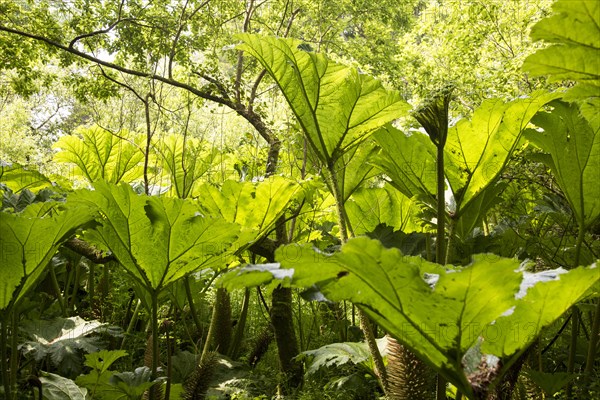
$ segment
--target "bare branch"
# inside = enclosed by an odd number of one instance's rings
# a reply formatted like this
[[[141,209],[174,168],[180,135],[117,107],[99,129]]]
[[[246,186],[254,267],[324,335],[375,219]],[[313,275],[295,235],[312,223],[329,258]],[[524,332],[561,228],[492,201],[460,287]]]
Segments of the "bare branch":
[[[297,9],[293,11],[291,15],[287,26],[284,34],[284,38],[288,36],[291,29],[291,27],[296,16],[300,13],[301,9],[302,8],[297,8]]]
[[[144,99],[134,88],[127,84],[123,82],[117,80],[113,78],[107,74],[102,66],[98,66],[104,78],[128,90],[132,92],[139,100],[143,102],[145,101]]]

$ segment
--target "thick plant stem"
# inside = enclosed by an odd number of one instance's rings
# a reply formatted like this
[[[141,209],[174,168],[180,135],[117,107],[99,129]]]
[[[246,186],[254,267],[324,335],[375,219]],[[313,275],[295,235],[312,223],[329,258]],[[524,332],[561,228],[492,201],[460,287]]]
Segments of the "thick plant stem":
[[[433,397],[434,389],[433,384],[435,375],[431,369],[424,363],[416,357],[416,355],[403,346],[394,338],[388,336],[387,341],[388,359],[387,370],[389,390],[388,398],[396,400],[429,400]]]
[[[48,265],[50,277],[51,277],[51,282],[58,302],[62,313],[62,316],[65,317],[67,316],[65,303],[60,289],[54,268],[50,262]]]
[[[414,115],[418,122],[423,126],[437,150],[436,161],[436,193],[437,201],[436,258],[436,263],[444,265],[446,260],[445,231],[446,206],[445,201],[445,180],[444,149],[448,132],[448,112],[452,89],[451,87],[445,87],[441,93],[435,95],[432,100],[416,111]],[[436,400],[446,400],[446,381],[439,373],[437,379]]]
[[[150,99],[153,97],[151,93],[148,93],[143,101],[145,113],[146,137],[146,144],[144,154],[143,174],[144,184],[144,190],[146,195],[150,195],[150,185],[148,175],[149,162],[151,146],[152,133],[151,129],[150,110]]]
[[[328,165],[328,169],[330,181],[330,187],[336,203],[336,208],[341,241],[344,243],[348,240],[348,235],[346,219],[344,207],[343,195],[340,189],[336,171],[335,170],[335,166],[333,162]]]
[[[88,280],[87,279],[88,284],[87,291],[88,289],[88,294],[90,301],[90,308],[94,310],[95,296],[95,265],[92,261],[89,265]]]
[[[213,309],[213,311],[211,319],[211,323],[210,323],[208,332],[206,336],[201,357],[201,362],[205,360],[208,355],[209,355],[210,351],[211,342],[213,341],[213,337],[215,333],[216,328],[215,327],[215,323],[213,323],[213,319],[217,318],[216,317],[216,309]]]
[[[172,372],[173,366],[172,359],[171,346],[172,346],[170,337],[169,333],[170,325],[169,323],[166,324],[166,343],[167,353],[166,357],[167,367],[167,376],[164,394],[164,400],[170,400],[170,393],[172,378]]]
[[[579,311],[575,305],[571,307],[572,317],[571,340],[568,358],[567,373],[574,373],[574,366],[577,349],[577,343],[579,323]],[[579,265],[580,256],[585,232],[583,224],[579,220],[579,226],[575,252],[574,269]],[[566,399],[573,399],[573,392],[572,394],[573,387],[572,382],[568,382],[566,389]]]
[[[129,323],[126,331],[121,342],[120,349],[122,349],[125,347],[126,339],[130,336],[133,329],[137,322],[139,316],[139,312],[141,308],[142,303],[140,299],[138,299],[130,321]]]
[[[448,230],[448,237],[446,241],[446,250],[444,256],[444,260],[440,264],[444,265],[448,264],[452,261],[453,251],[454,238],[453,237],[454,225],[455,221],[451,219],[450,224]]]
[[[231,343],[232,335],[231,304],[230,295],[225,288],[218,288],[216,291],[213,315],[211,322],[215,329],[211,346],[212,346],[214,350],[226,355],[228,354]]]
[[[69,305],[69,315],[70,315],[74,314],[77,297],[79,290],[79,284],[81,276],[81,267],[79,263],[78,263],[74,266],[75,270],[75,274],[74,272],[75,277],[73,283],[73,288],[71,297]],[[70,286],[66,286],[67,289]]]
[[[210,355],[210,351],[216,351],[222,354],[228,354],[229,347],[231,342],[231,308],[229,295],[225,288],[218,288],[216,292],[209,328],[205,341],[201,358],[202,362]]]
[[[567,373],[572,374],[574,371],[574,365],[576,354],[577,346],[577,342],[579,322],[579,312],[576,306],[573,306],[571,311],[572,315],[571,339],[569,352],[567,364]],[[573,395],[572,392],[573,388],[571,383],[568,383],[566,390],[566,399],[573,399]]]
[[[439,264],[445,264],[445,218],[446,212],[445,207],[445,183],[444,162],[443,145],[437,145],[437,161],[436,165],[437,171],[437,218],[436,241],[436,262]]]
[[[9,369],[7,361],[8,356],[7,352],[8,342],[8,327],[7,322],[10,311],[8,310],[1,322],[0,331],[0,368],[2,371],[2,379],[4,388],[4,392],[7,399],[11,399],[12,395],[12,386],[10,380]],[[15,356],[12,353],[12,348],[10,353],[11,359]]]
[[[379,351],[375,338],[369,317],[359,307],[358,309],[359,323],[365,337],[366,342],[374,362],[374,371],[379,380],[385,395],[389,393],[387,373],[383,359]]]
[[[18,334],[17,336],[18,327],[19,313],[14,310],[11,314],[11,342],[10,349],[11,353],[10,366],[10,376],[9,381],[11,385],[16,385],[17,381],[18,359]]]
[[[384,391],[385,395],[388,391],[388,384],[385,365],[376,343],[374,333],[368,317],[360,308],[358,313],[360,326],[371,354],[373,358],[374,368],[376,374]],[[348,241],[348,235],[344,202],[336,172],[334,162],[328,163],[328,169],[330,181],[330,187],[336,203],[336,208],[338,217],[340,233],[342,244]]]
[[[202,327],[200,321],[194,301],[191,289],[190,281],[190,276],[188,275],[184,277],[184,285],[188,302],[194,323],[199,334],[202,330]]]
[[[444,146],[444,142],[439,142],[437,145],[437,161],[436,165],[437,169],[437,220],[436,243],[436,262],[442,265],[446,263],[446,254],[450,252],[445,252],[445,217],[446,213],[445,198],[445,183],[444,160],[443,150]],[[436,389],[436,400],[446,400],[446,380],[442,375],[438,374],[437,376]]]
[[[594,362],[596,358],[597,347],[599,339],[600,331],[600,301],[598,301],[595,312],[592,326],[588,348],[588,352],[586,360],[585,373],[585,382],[588,383],[590,382],[594,366]]]
[[[158,315],[158,294],[155,290],[151,294],[152,298],[151,315],[152,339],[152,354],[151,373],[152,379],[156,379],[159,362],[159,338]],[[157,385],[155,385],[150,388],[150,400],[158,400],[158,391],[159,389]]]
[[[249,306],[250,300],[250,290],[246,287],[244,294],[243,302],[242,307],[232,342],[229,354],[232,359],[237,359],[244,332],[246,324]]]

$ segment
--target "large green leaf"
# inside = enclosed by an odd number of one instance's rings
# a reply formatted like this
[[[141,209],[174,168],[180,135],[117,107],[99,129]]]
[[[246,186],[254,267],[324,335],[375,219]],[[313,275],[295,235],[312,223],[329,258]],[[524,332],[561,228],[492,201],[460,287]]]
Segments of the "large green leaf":
[[[537,385],[549,396],[553,396],[567,385],[567,384],[575,379],[578,375],[564,372],[547,373],[534,370],[525,370],[523,373]]]
[[[526,59],[523,66],[524,70],[536,76],[548,75],[552,81],[563,80],[585,81],[591,83],[600,84],[600,3],[596,1],[578,0],[558,0],[553,5],[554,14],[550,17],[541,20],[532,28],[531,35],[533,39],[546,41],[554,44],[549,47],[538,51]]]
[[[98,227],[87,233],[87,239],[111,251],[127,271],[148,289],[156,292],[185,275],[219,261],[219,257],[228,251],[238,235],[240,229],[237,224],[226,222],[222,218],[203,216],[195,202],[188,200],[138,195],[126,184],[116,186],[101,182],[94,184],[95,191],[81,190],[69,196],[69,201],[99,210],[103,216]]]
[[[465,237],[480,223],[481,219],[495,202],[502,187],[497,185],[499,177],[519,143],[523,132],[532,117],[543,107],[560,95],[537,92],[528,97],[506,103],[500,100],[487,100],[474,113],[471,119],[463,119],[449,129],[444,149],[445,165],[445,176],[450,186],[452,197],[447,196],[447,211],[454,221],[457,235]],[[408,135],[391,126],[387,126],[373,135],[383,150],[372,162],[390,179],[390,183],[408,197],[414,197],[434,207],[436,187],[436,148],[427,136],[419,132],[412,132]]]
[[[339,185],[342,191],[342,198],[345,203],[355,191],[362,187],[369,179],[375,176],[379,173],[373,166],[369,164],[370,159],[378,153],[379,149],[374,141],[367,141],[350,150],[337,160],[335,167],[337,172],[337,176],[340,181]]]
[[[533,39],[545,41],[553,45],[538,51],[526,59],[522,69],[536,75],[548,75],[551,81],[572,80],[580,82],[565,93],[564,100],[577,102],[580,107],[580,111],[590,124],[593,130],[597,130],[600,124],[600,4],[594,1],[560,0],[553,4],[554,14],[538,22],[532,29],[531,35]]]
[[[544,130],[527,130],[526,137],[550,156],[540,157],[551,169],[576,216],[578,223],[585,227],[592,223],[600,214],[600,127],[592,128],[586,119],[582,117],[576,104],[569,104],[555,100],[552,112],[541,112],[533,118],[532,122]]]
[[[90,128],[81,128],[76,131],[76,135],[61,137],[52,147],[61,150],[53,156],[55,161],[75,164],[74,174],[83,176],[88,182],[95,182],[101,180],[105,180],[111,183],[126,182],[131,182],[141,177],[143,169],[141,163],[145,156],[140,148],[142,137],[123,131],[118,135],[97,127]]]
[[[240,247],[244,247],[265,235],[271,229],[278,218],[283,215],[290,202],[299,195],[300,186],[290,180],[277,176],[272,176],[261,182],[255,183],[249,182],[225,181],[221,188],[208,184],[202,185],[199,189],[200,196],[198,200],[202,212],[208,215],[220,216],[227,221],[241,225],[242,231],[237,243]]]
[[[90,336],[94,333],[108,332],[108,324],[101,323],[97,320],[87,321],[79,317],[59,318],[51,320],[26,320],[20,328],[28,335],[31,340],[26,341],[20,346],[22,353],[37,361],[48,360],[57,368],[57,372],[63,374],[78,374],[82,371],[81,358],[82,353],[96,352],[101,344],[98,336]]]
[[[277,250],[277,260],[292,273],[287,274],[293,285],[304,287],[315,285],[330,300],[350,300],[364,309],[374,321],[446,376],[465,393],[470,393],[470,387],[461,367],[462,358],[468,349],[475,344],[483,328],[512,306],[515,293],[519,289],[520,275],[514,272],[519,262],[492,256],[481,256],[470,266],[459,272],[446,273],[442,267],[418,257],[403,256],[397,249],[386,249],[377,241],[362,237],[349,240],[342,248],[341,252],[330,255],[321,254],[306,246],[287,246]],[[426,278],[432,276],[427,274],[437,274],[439,278],[434,290]],[[277,271],[274,276],[281,279],[283,271]]]
[[[367,188],[356,191],[351,198],[346,204],[346,210],[355,234],[360,235],[368,232],[372,232],[378,225],[384,224],[390,227],[393,227],[404,232],[409,232],[422,231],[422,228],[415,219],[415,215],[419,209],[415,202],[404,195],[400,192],[389,185],[386,185],[382,188]]]
[[[456,125],[449,129],[446,145],[444,149],[447,166],[447,178],[454,194],[456,205],[456,214],[460,216],[463,209],[480,194],[487,187],[495,182],[516,148],[523,132],[532,117],[545,105],[560,95],[537,92],[526,98],[519,99],[506,103],[500,100],[486,100],[474,113],[470,120],[461,120]]]
[[[317,256],[311,251],[303,251],[296,261],[280,260],[283,267],[294,269],[292,282],[301,286],[316,282],[322,293],[331,300],[349,300],[365,309],[369,316],[390,333],[458,385],[468,394],[470,389],[461,365],[462,359],[467,350],[475,344],[480,334],[480,330],[510,308],[514,301],[514,293],[518,290],[521,276],[513,271],[518,267],[518,262],[489,255],[476,257],[472,265],[460,271],[440,274],[434,290],[424,278],[424,272],[441,272],[439,266],[417,257],[405,257],[397,249],[386,249],[377,241],[364,238],[356,238],[344,245],[341,252],[327,257]],[[312,276],[319,270],[317,280]]]
[[[307,376],[318,372],[321,368],[334,366],[338,367],[347,363],[358,364],[364,363],[369,364],[371,356],[368,346],[365,342],[344,342],[329,344],[316,349],[302,352],[297,358],[298,360],[305,361],[308,366],[306,372]],[[378,349],[382,355],[386,355],[387,349],[387,336],[377,340]]]
[[[162,161],[171,183],[171,187],[174,195],[179,198],[186,198],[196,196],[200,194],[196,189],[199,185],[199,179],[205,175],[211,168],[214,159],[218,153],[216,148],[206,149],[204,143],[196,138],[186,137],[179,135],[167,135],[154,141],[153,145],[155,149]]]
[[[390,125],[386,125],[373,136],[382,149],[381,153],[373,159],[372,163],[388,176],[391,184],[408,198],[418,197],[429,198],[430,204],[435,204],[434,195],[436,191],[436,148],[428,137],[420,132],[413,132],[406,134]]]
[[[534,341],[541,332],[545,328],[555,321],[582,297],[592,286],[600,281],[600,269],[595,263],[591,268],[579,267],[568,272],[564,270],[547,271],[537,274],[526,274],[519,297],[512,312],[500,318],[484,332],[482,351],[502,357],[509,356],[525,349],[527,345]],[[505,369],[510,365],[504,364]]]
[[[6,186],[15,193],[18,193],[26,189],[31,191],[35,191],[41,189],[52,186],[52,182],[45,176],[30,167],[25,167],[18,164],[6,165],[1,164],[0,167],[0,182]]]
[[[94,394],[94,398],[110,400],[136,400],[142,398],[142,395],[158,381],[151,381],[151,370],[147,367],[141,367],[137,368],[132,372],[118,372],[109,370],[109,367],[118,359],[128,354],[122,350],[117,351],[102,351],[95,353],[86,355],[86,360],[85,365],[93,369],[87,375],[81,375],[77,378],[76,383],[87,388]]]
[[[87,396],[87,389],[79,387],[71,380],[62,376],[46,372],[43,372],[40,377],[40,381],[42,385],[42,391],[43,399],[48,400],[85,400]]]
[[[462,207],[460,215],[456,220],[452,229],[454,234],[458,237],[464,239],[469,238],[476,227],[481,226],[482,219],[491,208],[502,201],[501,193],[507,186],[506,182],[498,182],[487,186],[471,201]]]
[[[32,287],[62,243],[73,235],[76,230],[92,220],[93,216],[89,210],[70,207],[64,207],[64,203],[46,202],[32,204],[19,214],[0,213],[0,248],[2,252],[0,268],[0,310],[4,310],[16,302]]]
[[[126,356],[128,353],[124,350],[103,350],[101,351],[85,355],[85,365],[102,373],[106,372],[115,361],[122,357]]]
[[[323,163],[335,161],[348,150],[364,140],[378,128],[408,111],[409,107],[398,92],[385,90],[380,82],[367,75],[359,73],[355,68],[350,68],[329,60],[325,55],[302,50],[302,43],[296,40],[282,39],[246,34],[236,36],[244,42],[238,47],[257,59],[279,86],[298,120],[312,148]]]
[[[502,258],[491,254],[474,256],[472,263],[466,267],[441,266],[416,257],[403,256],[397,249],[385,249],[380,242],[362,237],[349,240],[338,253],[326,254],[306,246],[290,245],[278,249],[276,256],[283,269],[274,264],[252,266],[227,274],[220,283],[229,288],[265,283],[274,279],[287,281],[295,286],[311,288],[312,298],[325,297],[330,300],[349,300],[363,308],[373,320],[446,377],[469,397],[473,394],[463,363],[468,352],[481,346],[487,353],[503,358],[502,373],[520,356],[522,350],[567,309],[580,299],[589,288],[600,281],[600,271],[597,267],[581,268],[561,274],[559,280],[543,283],[555,277],[547,274],[521,274],[519,260]]]

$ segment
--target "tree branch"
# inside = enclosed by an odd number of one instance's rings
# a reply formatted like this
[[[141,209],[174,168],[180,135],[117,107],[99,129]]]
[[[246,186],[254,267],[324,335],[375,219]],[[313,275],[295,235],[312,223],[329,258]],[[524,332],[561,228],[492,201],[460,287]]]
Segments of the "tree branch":
[[[101,34],[104,34],[109,32],[121,22],[131,21],[133,18],[127,18],[121,19],[122,8],[125,0],[122,0],[119,7],[117,18],[114,22],[107,27],[107,28],[92,32],[80,35],[71,40],[69,44],[69,48],[73,48],[76,43],[82,39],[94,36]]]
[[[84,256],[94,263],[97,264],[104,264],[117,259],[111,254],[107,255],[103,255],[102,251],[101,251],[88,243],[80,239],[76,238],[71,238],[62,245],[80,255]]]
[[[180,37],[185,25],[183,22],[186,8],[188,7],[189,0],[185,4],[181,13],[178,29],[174,38],[169,57],[168,68],[168,75],[170,79],[173,79],[172,72],[172,66],[173,62],[176,52],[176,48]],[[202,8],[209,3],[210,0],[206,0],[190,13],[189,17],[186,18],[186,21],[188,21]]]
[[[153,73],[146,72],[130,69],[111,62],[105,61],[76,49],[71,48],[49,38],[37,35],[0,25],[0,31],[2,31],[39,41],[67,52],[81,58],[106,67],[112,69],[131,75],[146,78],[150,78],[190,92],[204,99],[212,101],[226,106],[234,110],[238,108],[234,103],[229,100],[198,89],[188,84]]]

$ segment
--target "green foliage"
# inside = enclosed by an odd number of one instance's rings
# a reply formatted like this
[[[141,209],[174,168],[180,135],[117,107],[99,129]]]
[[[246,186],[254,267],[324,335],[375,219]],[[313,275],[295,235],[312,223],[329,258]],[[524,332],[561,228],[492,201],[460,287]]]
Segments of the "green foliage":
[[[576,377],[576,375],[565,373],[546,373],[538,371],[530,370],[525,371],[526,376],[532,380],[537,385],[549,396],[553,396],[563,388],[571,381]]]
[[[3,279],[0,280],[0,310],[4,311],[12,306],[17,302],[32,288],[50,260],[63,242],[73,236],[78,229],[89,223],[92,219],[93,214],[90,210],[67,207],[60,203],[50,202],[32,204],[19,214],[0,213],[0,247],[2,251],[2,261],[1,266]]]
[[[597,267],[577,269],[559,276],[535,275],[522,277],[518,261],[488,254],[475,256],[469,266],[446,269],[417,257],[404,256],[396,249],[385,249],[379,242],[365,238],[355,238],[344,245],[341,252],[328,255],[311,249],[307,246],[288,245],[277,251],[277,258],[286,269],[278,271],[274,265],[249,267],[247,271],[247,283],[257,284],[259,275],[264,281],[287,278],[294,285],[302,287],[316,286],[330,301],[350,300],[364,309],[368,315],[394,337],[445,376],[465,394],[472,397],[471,385],[463,369],[463,358],[483,339],[482,350],[503,359],[502,369],[497,372],[498,379],[538,335],[584,295],[593,285],[600,281],[600,271]],[[243,271],[225,277],[220,283],[231,289],[240,283]]]
[[[201,268],[213,265],[217,268],[225,267],[219,261],[221,256],[229,251],[239,232],[239,226],[217,217],[204,217],[195,203],[189,200],[174,199],[163,197],[155,197],[135,194],[130,186],[123,184],[116,186],[101,182],[97,182],[94,191],[82,190],[74,193],[67,198],[69,202],[85,209],[98,210],[104,217],[96,228],[86,233],[86,238],[104,249],[110,250],[129,274],[151,292],[155,293],[184,276]]]
[[[141,367],[137,368],[132,372],[118,372],[109,370],[110,366],[118,359],[127,355],[127,352],[123,350],[115,350],[113,351],[102,351],[86,355],[86,366],[92,368],[88,374],[79,376],[76,380],[77,384],[88,389],[92,398],[111,400],[139,400],[148,389],[157,383],[157,381],[152,381],[150,369],[146,367]]]
[[[365,183],[378,174],[378,170],[368,163],[370,159],[379,153],[379,148],[374,141],[368,140],[351,149],[338,159],[334,167],[337,172],[343,202],[345,203],[357,190],[365,185]]]
[[[127,355],[127,352],[124,350],[104,350],[97,352],[85,355],[85,365],[93,369],[97,370],[99,374],[106,372],[115,361]]]
[[[554,14],[550,17],[541,20],[532,28],[531,35],[534,40],[543,40],[552,44],[552,45],[535,53],[527,58],[523,66],[524,70],[536,76],[548,75],[552,81],[569,80],[585,82],[598,86],[600,82],[600,60],[598,56],[600,49],[600,6],[597,2],[581,0],[557,0],[552,7]]]
[[[552,112],[539,112],[531,121],[544,131],[527,130],[526,138],[530,140],[545,153],[536,157],[550,168],[574,213],[578,223],[587,229],[600,215],[600,186],[597,181],[600,174],[600,127],[592,128],[589,123],[580,113],[577,105],[557,101],[552,103]]]
[[[522,134],[530,120],[542,107],[559,95],[540,92],[532,93],[529,98],[519,99],[506,103],[496,100],[485,101],[474,113],[470,120],[461,120],[453,127],[449,129],[445,152],[447,163],[452,165],[447,176],[455,198],[457,215],[486,188],[495,182],[517,147]]]
[[[54,161],[75,164],[74,174],[82,176],[90,183],[104,180],[110,183],[131,182],[142,177],[142,167],[141,163],[144,158],[144,154],[141,148],[143,137],[123,131],[117,135],[98,127],[82,128],[77,130],[75,135],[62,137],[52,146],[60,151],[54,155]]]
[[[303,352],[296,358],[305,362],[308,366],[305,373],[309,375],[317,373],[320,369],[334,366],[338,367],[347,364],[362,365],[373,374],[371,356],[366,342],[346,342],[342,343],[334,343],[326,345],[314,350],[309,350]],[[380,351],[384,356],[386,352],[387,338],[377,339],[377,343]]]
[[[482,351],[502,357],[509,356],[523,350],[527,344],[532,343],[542,330],[556,320],[573,305],[582,299],[594,285],[598,284],[600,277],[600,269],[594,264],[589,268],[579,267],[568,272],[562,269],[551,271],[545,271],[535,274],[526,274],[516,301],[514,301],[514,309],[497,320],[493,326],[486,330],[484,335],[485,339],[482,345]],[[508,368],[508,361],[503,367]],[[497,333],[506,333],[501,335]]]
[[[471,119],[463,119],[449,129],[444,151],[446,176],[452,195],[446,202],[447,212],[456,222],[455,234],[463,238],[468,236],[498,199],[498,195],[502,187],[498,185],[498,178],[521,141],[522,134],[532,117],[549,102],[559,96],[557,94],[537,92],[526,98],[506,103],[500,100],[486,100],[474,113]],[[373,159],[373,163],[381,169],[391,180],[391,184],[410,198],[416,196],[435,210],[435,184],[436,180],[435,157],[435,147],[421,132],[413,132],[406,134],[395,128],[388,126],[376,134],[375,138],[382,148],[381,154]]]
[[[575,0],[558,0],[553,5],[554,14],[540,21],[532,28],[531,35],[533,39],[545,41],[551,45],[546,48],[542,49],[527,58],[523,65],[523,69],[537,76],[546,75],[551,81],[571,80],[579,83],[568,90],[564,97],[565,101],[575,101],[579,103],[581,112],[595,131],[600,127],[600,76],[600,7],[596,2]]]
[[[418,119],[438,144],[447,136],[445,178],[449,235],[464,241],[453,246],[453,259],[465,260],[491,243],[504,255],[536,258],[536,269],[571,263],[574,252],[584,266],[597,258],[598,198],[600,107],[599,6],[591,1],[555,0],[553,15],[534,26],[531,38],[551,44],[535,54],[526,32],[550,9],[551,0],[520,2],[499,0],[452,2],[421,0],[370,2],[364,0],[239,2],[234,0],[125,2],[0,0],[0,71],[0,159],[23,164],[1,167],[2,213],[0,217],[0,284],[2,388],[11,400],[21,395],[15,389],[28,367],[18,355],[17,346],[45,362],[66,377],[81,367],[81,353],[99,348],[91,334],[101,328],[73,319],[32,327],[25,313],[56,312],[53,295],[70,303],[62,312],[96,312],[99,296],[107,309],[125,304],[130,281],[117,272],[122,268],[135,280],[131,301],[143,300],[151,312],[101,312],[104,319],[130,325],[132,337],[148,317],[152,333],[152,369],[134,367],[141,354],[130,351],[130,372],[110,370],[125,351],[101,352],[86,356],[88,371],[75,382],[53,374],[40,374],[46,398],[136,399],[155,384],[163,348],[159,319],[178,321],[167,346],[190,350],[198,333],[188,328],[192,311],[196,328],[202,331],[205,305],[196,313],[191,306],[205,300],[204,291],[236,255],[265,249],[250,245],[271,234],[276,221],[293,205],[294,215],[284,222],[290,241],[314,243],[325,252],[294,244],[278,249],[279,264],[255,264],[226,274],[219,284],[231,289],[270,283],[310,288],[302,297],[352,301],[421,358],[452,381],[469,398],[491,390],[525,351],[565,310],[582,299],[597,296],[598,267],[530,273],[522,271],[517,260],[479,254],[468,267],[440,266],[407,254],[423,254],[430,243],[421,232],[435,223],[436,188],[435,147],[422,132],[397,130],[389,122],[406,116],[409,106],[398,92],[390,91],[362,71],[373,71],[412,100],[429,97],[440,87],[455,86],[456,101],[444,113],[469,115],[447,131],[430,124],[449,118]],[[372,366],[364,343],[336,343],[303,353],[316,392],[301,391],[298,396],[347,398],[354,390],[355,399],[375,395]],[[117,259],[98,284],[98,267],[71,257],[27,300],[59,246],[81,228],[92,258],[104,251]],[[52,182],[24,163],[44,164],[50,144],[58,137],[56,161],[75,165],[73,172],[96,188],[71,194],[65,202],[48,189]],[[241,182],[261,175],[268,146],[282,144],[277,170],[294,179],[322,174],[325,179],[298,184],[279,176],[253,183],[225,181],[238,173]],[[541,164],[505,168],[524,143],[521,133],[532,123],[538,126],[525,137],[544,152],[533,157],[549,166],[566,199],[561,196]],[[320,311],[297,300],[302,346],[324,342],[329,335],[316,337]],[[171,398],[179,397],[196,356],[180,352],[173,365]],[[541,75],[577,83],[562,94],[535,93]],[[259,391],[248,395],[271,396],[277,377],[267,355]],[[552,395],[573,376],[528,375]],[[597,330],[600,308],[592,319],[593,300],[580,305],[583,326]],[[241,371],[229,368],[220,388],[259,385],[239,378]],[[318,379],[337,373],[320,367],[331,365],[353,373],[323,386]],[[175,284],[199,270],[192,288],[192,303]],[[199,371],[190,391],[193,397],[204,396],[209,383]],[[124,182],[139,185],[142,177],[152,193],[164,193],[166,197],[139,196]],[[276,82],[298,122],[290,122],[278,92],[261,87]],[[243,33],[236,52],[230,44],[243,25],[243,32],[295,37],[303,41]],[[362,234],[379,240],[353,239],[339,249],[340,237]],[[217,109],[224,105],[246,120],[242,124]],[[56,117],[44,128],[42,118],[56,104]],[[49,88],[60,81],[72,85],[73,93]],[[101,54],[102,70],[82,64]],[[82,101],[101,97],[106,103],[72,104],[73,95]],[[359,70],[332,61],[321,51],[357,66]],[[576,243],[570,206],[581,229]],[[33,341],[18,343],[27,332],[38,335]],[[345,325],[350,315],[337,315],[336,324]],[[108,130],[86,125],[91,117]],[[592,345],[586,366],[594,367]],[[256,321],[250,308],[248,332]],[[30,39],[32,33],[54,43]],[[340,225],[334,224],[334,203]],[[51,68],[59,62],[64,73]]]
[[[186,378],[190,376],[194,371],[197,365],[199,360],[199,356],[195,354],[188,351],[181,351],[171,357],[171,364],[173,369],[173,373],[172,378],[174,383],[181,383],[185,382]]]
[[[395,228],[404,232],[412,232],[423,230],[415,217],[419,209],[418,205],[412,200],[388,184],[381,188],[364,188],[355,192],[351,198],[346,204],[346,210],[354,230],[355,234],[360,235],[365,233],[374,231],[376,227],[382,224]]]
[[[210,184],[204,184],[199,189],[200,196],[198,201],[201,212],[211,216],[222,218],[226,221],[237,224],[241,227],[241,232],[235,246],[243,248],[269,233],[278,218],[284,214],[291,201],[299,197],[300,186],[292,181],[278,176],[271,176],[259,182],[238,182],[230,180],[225,181],[220,188]]]
[[[70,379],[54,374],[45,372],[39,377],[42,387],[42,395],[45,400],[84,400],[87,398],[88,394],[87,390],[78,386]]]
[[[0,182],[13,192],[18,193],[26,189],[31,191],[35,191],[41,189],[46,188],[52,185],[51,181],[45,176],[41,174],[35,169],[17,164],[7,165],[2,164],[0,167]]]
[[[322,54],[302,50],[300,41],[288,40],[252,35],[238,35],[243,42],[239,48],[254,56],[267,71],[279,86],[301,126],[311,147],[321,161],[327,164],[334,162],[346,152],[363,141],[379,127],[408,111],[408,105],[397,92],[385,90],[380,82],[351,68],[335,63]]]
[[[432,196],[436,191],[436,149],[427,136],[419,132],[411,132],[405,133],[388,124],[373,136],[383,150],[370,161],[390,177],[390,184],[397,189],[408,198],[416,196],[425,196],[428,202],[435,205],[435,201]]]
[[[390,53],[388,72],[393,78],[389,81],[417,104],[434,92],[451,84],[455,89],[454,94],[458,101],[453,103],[451,111],[455,115],[468,115],[486,99],[495,98],[508,99],[517,97],[543,87],[540,82],[524,75],[521,70],[522,61],[540,46],[531,42],[528,34],[531,26],[546,15],[553,0],[519,1],[489,0],[483,1],[458,1],[442,2],[435,0],[423,0],[415,11],[415,21],[411,29],[397,35],[397,51]]]
[[[24,355],[31,355],[38,362],[48,358],[61,375],[69,377],[81,373],[82,363],[82,353],[94,353],[102,346],[99,337],[90,335],[102,333],[117,334],[119,330],[110,329],[107,324],[95,320],[87,321],[79,317],[70,318],[58,318],[50,321],[42,320],[27,321],[23,323],[22,328],[32,340],[24,342],[20,347]]]
[[[213,166],[213,162],[218,153],[217,148],[205,149],[206,145],[201,141],[197,139],[189,137],[177,135],[168,135],[154,141],[154,147],[159,157],[163,162],[164,168],[170,179],[172,191],[175,196],[180,198],[196,197],[202,193],[198,189],[200,179],[209,172]]]
[[[112,375],[109,382],[115,389],[110,391],[110,398],[118,400],[122,399],[133,400],[141,399],[145,392],[151,387],[158,383],[155,381],[151,381],[151,372],[150,368],[144,366],[136,368],[133,372],[129,371],[123,372],[117,372]],[[108,394],[107,389],[104,394]],[[115,392],[120,394],[113,393]]]
[[[44,202],[55,200],[59,201],[64,198],[64,194],[60,194],[56,193],[50,189],[43,189],[35,194],[27,189],[14,193],[11,189],[4,187],[2,191],[2,204],[0,210],[5,211],[20,212],[30,205],[35,203]],[[0,188],[2,188],[2,184],[0,184]]]

